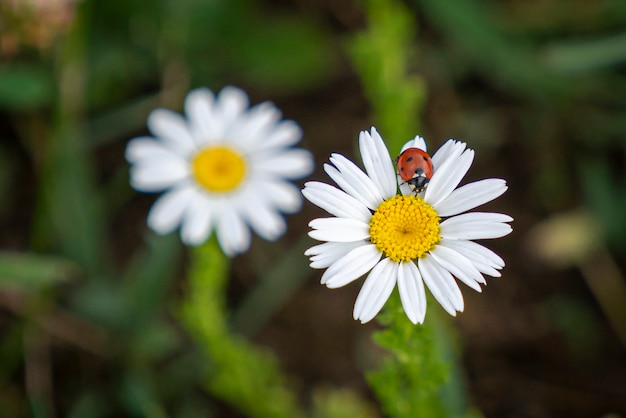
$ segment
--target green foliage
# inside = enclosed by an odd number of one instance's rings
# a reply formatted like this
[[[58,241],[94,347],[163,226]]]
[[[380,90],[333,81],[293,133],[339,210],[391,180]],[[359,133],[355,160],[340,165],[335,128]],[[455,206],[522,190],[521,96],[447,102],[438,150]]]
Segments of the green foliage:
[[[43,107],[51,102],[53,94],[53,82],[49,73],[44,69],[31,64],[18,64],[0,65],[0,107],[13,110],[22,111]]]
[[[288,390],[275,360],[269,353],[253,348],[251,344],[242,338],[231,334],[227,327],[225,308],[225,288],[228,277],[229,260],[221,251],[215,237],[194,251],[189,276],[188,300],[182,306],[181,315],[183,322],[210,362],[210,369],[204,383],[208,391],[251,417],[300,417],[305,415],[297,406],[294,395]]]
[[[421,130],[420,117],[426,95],[424,81],[418,76],[409,72],[410,64],[414,50],[413,45],[415,33],[414,17],[401,2],[394,0],[366,0],[366,10],[368,29],[356,35],[348,45],[348,50],[361,79],[363,87],[373,111],[374,124],[379,130],[386,141],[391,153],[399,152],[402,145],[408,140],[413,138]]]

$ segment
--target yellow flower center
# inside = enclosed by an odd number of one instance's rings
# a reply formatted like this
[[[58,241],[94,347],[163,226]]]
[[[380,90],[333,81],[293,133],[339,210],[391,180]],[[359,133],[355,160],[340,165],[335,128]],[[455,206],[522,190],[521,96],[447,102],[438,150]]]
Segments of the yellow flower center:
[[[213,146],[200,151],[194,157],[192,163],[192,168],[195,179],[201,186],[212,192],[222,193],[231,191],[237,188],[245,177],[246,171],[246,162],[240,153],[227,146]]]
[[[440,242],[440,219],[434,208],[424,201],[422,197],[410,195],[405,196],[397,195],[382,202],[376,210],[369,223],[370,227],[370,241],[382,252],[394,262],[405,262],[423,257],[426,253],[434,248]]]

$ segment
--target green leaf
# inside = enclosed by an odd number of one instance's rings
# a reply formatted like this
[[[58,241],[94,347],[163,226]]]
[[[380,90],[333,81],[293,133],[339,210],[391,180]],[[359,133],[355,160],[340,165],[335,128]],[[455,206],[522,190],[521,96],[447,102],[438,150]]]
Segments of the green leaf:
[[[22,111],[44,106],[50,103],[53,95],[53,83],[50,73],[44,68],[22,64],[13,64],[6,66],[0,66],[0,106],[7,109],[18,110]]]
[[[80,270],[76,263],[61,257],[49,256],[27,253],[22,253],[0,252],[0,286],[15,286],[27,291],[31,291],[36,292],[60,284],[78,276],[80,274]]]

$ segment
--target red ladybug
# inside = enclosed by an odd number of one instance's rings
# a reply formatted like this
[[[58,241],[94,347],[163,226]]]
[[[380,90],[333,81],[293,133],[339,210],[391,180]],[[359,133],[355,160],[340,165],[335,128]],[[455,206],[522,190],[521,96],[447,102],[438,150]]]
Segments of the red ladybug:
[[[406,184],[407,183],[413,192],[419,193],[425,190],[433,174],[433,166],[431,158],[428,153],[418,148],[408,148],[401,153],[396,159],[398,174]]]

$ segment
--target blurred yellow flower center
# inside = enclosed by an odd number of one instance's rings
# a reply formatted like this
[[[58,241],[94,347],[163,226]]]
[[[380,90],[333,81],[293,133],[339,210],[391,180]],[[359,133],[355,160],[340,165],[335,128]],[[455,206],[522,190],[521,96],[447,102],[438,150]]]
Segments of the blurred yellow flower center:
[[[397,195],[382,202],[376,210],[369,223],[370,227],[370,241],[382,252],[394,262],[405,262],[423,257],[440,242],[440,219],[434,208],[424,201],[422,197],[409,195],[407,196]]]
[[[246,163],[243,157],[237,152],[231,148],[226,146],[213,146],[205,149],[196,154],[192,162],[192,169],[195,180],[203,187],[212,192],[228,192],[236,189],[244,178],[246,173]]]

